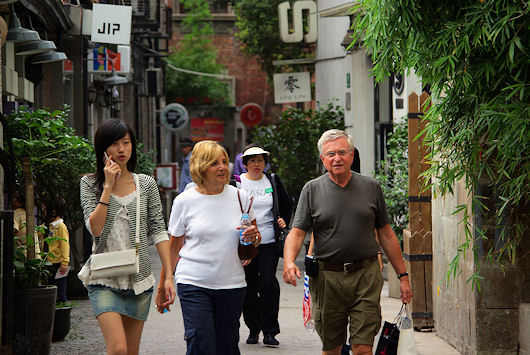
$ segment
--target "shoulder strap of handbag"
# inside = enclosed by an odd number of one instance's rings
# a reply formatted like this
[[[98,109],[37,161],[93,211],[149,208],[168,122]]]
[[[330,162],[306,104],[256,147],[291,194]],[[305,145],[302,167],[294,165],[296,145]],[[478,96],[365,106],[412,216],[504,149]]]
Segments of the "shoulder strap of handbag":
[[[278,219],[279,215],[279,205],[277,188],[276,181],[276,176],[273,172],[271,175],[271,180],[273,191],[273,214],[275,222]]]
[[[244,212],[241,201],[240,196],[240,192],[238,188],[237,190],[237,194],[240,207],[241,211],[241,213],[245,213]]]
[[[136,253],[138,256],[139,250],[139,245],[140,241],[139,237],[140,225],[140,202],[141,188],[139,182],[138,175],[134,173],[132,173],[133,177],[136,187],[136,202],[137,200],[136,207],[136,226],[135,245]]]
[[[240,206],[241,212],[244,213],[245,213],[244,210],[242,206],[242,201],[241,203],[239,188],[237,191],[238,199]],[[253,204],[254,196],[251,196],[250,201],[250,203],[248,209],[246,213],[248,214],[250,211],[252,204]]]
[[[275,236],[275,240],[278,241],[279,239],[278,234],[279,228],[277,224],[277,221],[279,217],[279,205],[277,187],[276,180],[276,176],[273,172],[271,175],[271,182],[273,190],[273,212]]]

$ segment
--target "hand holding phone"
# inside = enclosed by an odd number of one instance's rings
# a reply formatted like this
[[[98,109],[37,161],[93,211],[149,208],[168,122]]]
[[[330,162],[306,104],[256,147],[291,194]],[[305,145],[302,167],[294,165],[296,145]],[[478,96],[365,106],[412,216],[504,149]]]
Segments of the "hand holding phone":
[[[104,153],[105,161],[105,165],[106,163],[109,158],[109,157],[105,151]],[[113,163],[112,159],[110,160],[111,164]]]
[[[104,151],[105,163],[106,165],[106,163],[109,159],[109,158],[108,154]],[[118,172],[117,177],[116,175],[117,180],[121,175],[121,172]],[[110,158],[110,163],[112,164],[115,162],[111,159]]]

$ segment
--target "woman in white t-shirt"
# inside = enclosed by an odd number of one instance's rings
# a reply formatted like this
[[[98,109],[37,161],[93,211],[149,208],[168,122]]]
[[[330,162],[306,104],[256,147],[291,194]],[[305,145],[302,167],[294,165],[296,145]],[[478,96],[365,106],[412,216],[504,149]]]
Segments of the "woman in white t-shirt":
[[[255,198],[253,206],[262,239],[260,246],[258,247],[259,253],[250,265],[245,267],[245,276],[247,284],[247,291],[243,306],[243,316],[250,333],[246,340],[247,344],[257,344],[259,340],[259,334],[263,332],[263,343],[270,347],[278,347],[279,343],[275,336],[280,333],[278,320],[280,289],[276,274],[280,253],[277,242],[280,237],[280,229],[286,227],[290,220],[292,209],[292,203],[279,177],[275,174],[264,173],[269,153],[259,147],[250,147],[243,153],[242,160],[247,172],[239,176],[240,183],[239,187]]]
[[[190,171],[192,179],[196,186],[185,190],[174,199],[169,224],[171,258],[173,271],[176,263],[175,279],[185,327],[185,339],[187,343],[187,354],[239,354],[239,323],[246,286],[243,265],[247,265],[250,261],[241,261],[238,255],[241,209],[249,210],[250,220],[255,220],[251,206],[250,196],[244,191],[239,191],[234,187],[229,185],[228,157],[224,148],[214,141],[201,141],[195,145],[190,160]],[[243,231],[244,239],[259,246],[261,236],[255,224]],[[160,313],[169,310],[163,288],[159,288],[156,297],[156,304]],[[161,279],[165,278],[165,270],[161,269]]]

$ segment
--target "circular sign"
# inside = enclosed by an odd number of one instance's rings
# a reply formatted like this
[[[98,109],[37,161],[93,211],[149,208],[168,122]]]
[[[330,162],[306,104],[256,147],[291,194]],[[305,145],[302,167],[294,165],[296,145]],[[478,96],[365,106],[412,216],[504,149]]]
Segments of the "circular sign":
[[[397,95],[401,95],[403,91],[404,87],[404,78],[402,74],[394,74],[393,77],[393,83],[394,91],[396,94]]]
[[[168,130],[175,131],[179,131],[183,129],[187,124],[189,120],[189,115],[187,109],[182,105],[177,103],[173,103],[168,105],[162,110],[161,115],[161,122]]]
[[[263,116],[263,110],[261,106],[257,104],[253,103],[248,103],[243,106],[240,112],[240,118],[242,122],[245,126],[252,127],[257,125],[262,122]]]

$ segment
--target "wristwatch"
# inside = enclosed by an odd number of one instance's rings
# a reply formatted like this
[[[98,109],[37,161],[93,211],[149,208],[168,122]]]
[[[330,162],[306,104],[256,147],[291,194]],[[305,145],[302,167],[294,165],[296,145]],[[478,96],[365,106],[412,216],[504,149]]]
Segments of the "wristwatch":
[[[403,272],[405,273],[402,273],[398,275],[397,276],[398,279],[402,279],[401,278],[409,275],[408,272]]]

